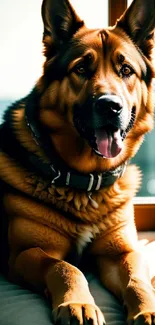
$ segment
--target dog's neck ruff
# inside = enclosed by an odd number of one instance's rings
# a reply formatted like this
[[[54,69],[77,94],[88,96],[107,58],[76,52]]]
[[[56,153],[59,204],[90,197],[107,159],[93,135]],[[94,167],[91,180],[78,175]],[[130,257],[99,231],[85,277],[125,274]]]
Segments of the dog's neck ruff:
[[[122,164],[122,165],[114,169],[100,173],[94,172],[95,173],[83,174],[78,172],[72,169],[67,168],[67,166],[63,166],[62,168],[57,168],[56,158],[53,163],[50,156],[50,162],[46,163],[34,154],[31,154],[29,157],[31,164],[41,171],[41,173],[50,179],[52,184],[58,187],[68,187],[76,189],[83,190],[90,192],[96,191],[102,188],[112,185],[116,180],[122,176],[124,172],[126,167],[126,163]],[[36,122],[36,107],[38,106],[39,102],[40,95],[38,93],[35,87],[30,94],[26,97],[25,108],[25,112],[27,124],[32,134],[32,136],[37,145],[44,149],[49,158],[49,148],[48,144],[42,137]]]

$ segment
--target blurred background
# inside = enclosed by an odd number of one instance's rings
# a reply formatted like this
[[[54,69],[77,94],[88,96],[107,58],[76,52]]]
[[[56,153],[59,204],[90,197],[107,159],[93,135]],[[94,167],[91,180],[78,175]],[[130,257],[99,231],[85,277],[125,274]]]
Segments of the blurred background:
[[[42,65],[44,59],[42,55],[42,35],[41,6],[42,0],[6,0],[0,2],[0,38],[1,42],[0,59],[0,123],[2,122],[3,116],[3,112],[8,105],[21,97],[26,96],[33,87],[36,81],[42,72]],[[155,197],[155,132],[154,130],[146,136],[144,142],[135,158],[132,160],[141,168],[143,175],[143,181],[138,196],[149,197]],[[79,15],[84,18],[88,27],[104,27],[108,26],[109,9],[112,12],[119,9],[116,5],[117,3],[119,7],[120,0],[115,2],[106,0],[70,0],[78,11]],[[127,5],[133,1],[127,1]],[[109,7],[109,2],[110,1],[111,7]],[[113,8],[113,3],[115,4]]]

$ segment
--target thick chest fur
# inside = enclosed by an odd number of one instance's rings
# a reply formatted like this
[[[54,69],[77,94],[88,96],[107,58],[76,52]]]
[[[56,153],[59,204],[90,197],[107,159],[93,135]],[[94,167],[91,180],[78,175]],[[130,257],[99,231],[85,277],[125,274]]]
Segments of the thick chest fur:
[[[113,231],[122,225],[127,223],[129,218],[133,218],[132,212],[127,214],[127,205],[137,188],[137,183],[130,180],[137,179],[139,184],[139,177],[137,177],[137,170],[134,165],[128,167],[123,177],[121,178],[112,186],[93,193],[90,198],[87,192],[75,191],[69,188],[56,188],[47,181],[36,174],[33,174],[23,169],[6,155],[1,152],[0,175],[4,182],[11,186],[12,189],[5,192],[3,201],[5,209],[11,221],[10,236],[18,237],[18,239],[13,238],[13,243],[18,242],[18,245],[34,246],[39,245],[43,247],[52,247],[53,243],[61,242],[63,237],[67,243],[74,243],[80,253],[87,244],[87,243],[98,237]],[[96,207],[92,203],[92,199],[96,202]],[[70,245],[71,244],[67,244],[66,250]]]

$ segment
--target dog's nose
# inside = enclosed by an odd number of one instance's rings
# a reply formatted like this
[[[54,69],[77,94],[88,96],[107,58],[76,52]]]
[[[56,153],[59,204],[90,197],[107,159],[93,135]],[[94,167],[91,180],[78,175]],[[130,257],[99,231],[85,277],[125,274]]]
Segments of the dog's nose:
[[[102,115],[105,114],[115,116],[120,114],[123,108],[123,106],[121,98],[115,95],[102,95],[96,100],[95,105],[95,110],[98,115]]]

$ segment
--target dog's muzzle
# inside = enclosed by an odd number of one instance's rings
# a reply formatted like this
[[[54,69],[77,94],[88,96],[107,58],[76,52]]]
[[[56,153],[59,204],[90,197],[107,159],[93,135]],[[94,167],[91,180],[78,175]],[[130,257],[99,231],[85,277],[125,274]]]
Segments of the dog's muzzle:
[[[86,139],[95,152],[99,155],[106,158],[113,158],[117,156],[121,151],[123,147],[123,141],[125,138],[127,133],[132,126],[134,121],[135,115],[135,110],[133,109],[129,118],[128,113],[124,114],[124,109],[122,100],[119,96],[113,95],[109,95],[105,94],[95,99],[88,100],[84,107],[79,107],[76,105],[73,118],[75,127],[82,137]]]

